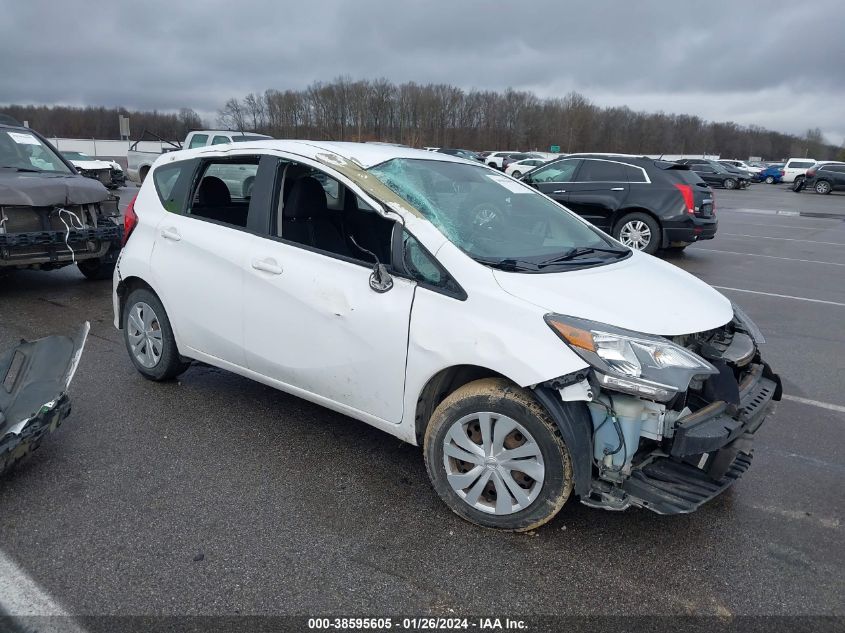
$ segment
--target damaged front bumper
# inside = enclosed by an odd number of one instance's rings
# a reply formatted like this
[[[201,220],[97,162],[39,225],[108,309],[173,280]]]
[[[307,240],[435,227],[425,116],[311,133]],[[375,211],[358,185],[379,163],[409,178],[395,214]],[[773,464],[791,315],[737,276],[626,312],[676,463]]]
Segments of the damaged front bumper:
[[[615,492],[607,486],[597,486],[598,497],[611,504],[633,505],[649,509],[660,514],[689,513],[723,492],[741,477],[751,464],[753,437],[771,411],[774,401],[781,400],[782,390],[780,379],[766,364],[758,364],[751,367],[742,386],[739,406],[718,401],[679,419],[676,424],[674,437],[667,444],[666,451],[657,451],[631,470],[630,475]]]
[[[50,336],[31,342],[23,341],[15,347],[0,354],[0,475],[12,468],[16,462],[37,448],[44,436],[54,431],[70,413],[71,407],[67,390],[78,366],[90,327],[86,321],[72,336]]]
[[[636,394],[633,386],[621,381],[622,392],[602,381],[600,372],[589,368],[536,386],[535,394],[554,418],[572,455],[576,493],[587,506],[619,511],[635,505],[662,514],[690,513],[728,488],[751,466],[753,437],[783,393],[780,379],[762,359],[756,343],[763,340],[759,331],[736,318],[732,322],[714,330],[678,338],[677,344],[712,363],[709,373],[695,376],[686,391],[655,398]]]
[[[46,207],[0,206],[0,269],[29,268],[48,270],[62,267],[72,263],[92,259],[99,259],[104,264],[112,263],[120,250],[123,228],[119,220],[117,197],[99,203]]]

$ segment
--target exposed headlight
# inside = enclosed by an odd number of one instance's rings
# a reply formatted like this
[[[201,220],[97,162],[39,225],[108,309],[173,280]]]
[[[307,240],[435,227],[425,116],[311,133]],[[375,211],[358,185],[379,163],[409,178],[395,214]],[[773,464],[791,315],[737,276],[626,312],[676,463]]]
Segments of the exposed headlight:
[[[699,356],[661,337],[626,330],[598,322],[555,314],[549,314],[544,317],[548,325],[580,356],[595,369],[598,382],[608,388],[626,392],[661,401],[669,400],[677,393],[686,391],[693,377],[699,375],[710,375],[719,373],[715,367]]]

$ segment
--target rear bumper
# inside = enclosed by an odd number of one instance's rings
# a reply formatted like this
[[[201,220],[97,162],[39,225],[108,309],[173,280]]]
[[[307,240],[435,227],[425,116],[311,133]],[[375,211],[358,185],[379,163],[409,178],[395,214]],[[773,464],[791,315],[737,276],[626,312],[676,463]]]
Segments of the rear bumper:
[[[663,230],[663,247],[678,243],[683,243],[687,244],[715,238],[718,226],[718,221],[714,218],[695,218],[683,223],[665,223]]]

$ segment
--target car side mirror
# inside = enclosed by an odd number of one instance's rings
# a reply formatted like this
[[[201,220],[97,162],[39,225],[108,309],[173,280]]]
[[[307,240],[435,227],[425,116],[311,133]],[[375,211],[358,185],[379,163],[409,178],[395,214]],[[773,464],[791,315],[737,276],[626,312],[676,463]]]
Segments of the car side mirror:
[[[392,278],[385,265],[381,263],[376,255],[371,251],[360,246],[352,235],[348,235],[349,238],[353,245],[362,252],[368,254],[375,262],[372,273],[369,278],[369,285],[372,290],[378,293],[384,293],[392,289],[394,283]]]

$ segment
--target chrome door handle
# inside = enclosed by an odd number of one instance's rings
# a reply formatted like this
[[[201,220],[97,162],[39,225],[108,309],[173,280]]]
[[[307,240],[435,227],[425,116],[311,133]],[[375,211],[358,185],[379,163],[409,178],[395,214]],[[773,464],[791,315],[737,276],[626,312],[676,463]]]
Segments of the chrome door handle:
[[[181,241],[181,236],[178,231],[174,227],[169,227],[161,230],[161,236],[166,239],[174,241]]]
[[[558,189],[560,190],[555,190],[551,193],[555,194],[559,194],[564,193],[567,191],[564,189]]]
[[[624,187],[613,187],[615,188],[611,188],[611,191],[624,191]]]
[[[265,258],[267,259],[253,260],[251,263],[252,268],[275,275],[279,275],[283,273],[283,269],[273,258]]]

